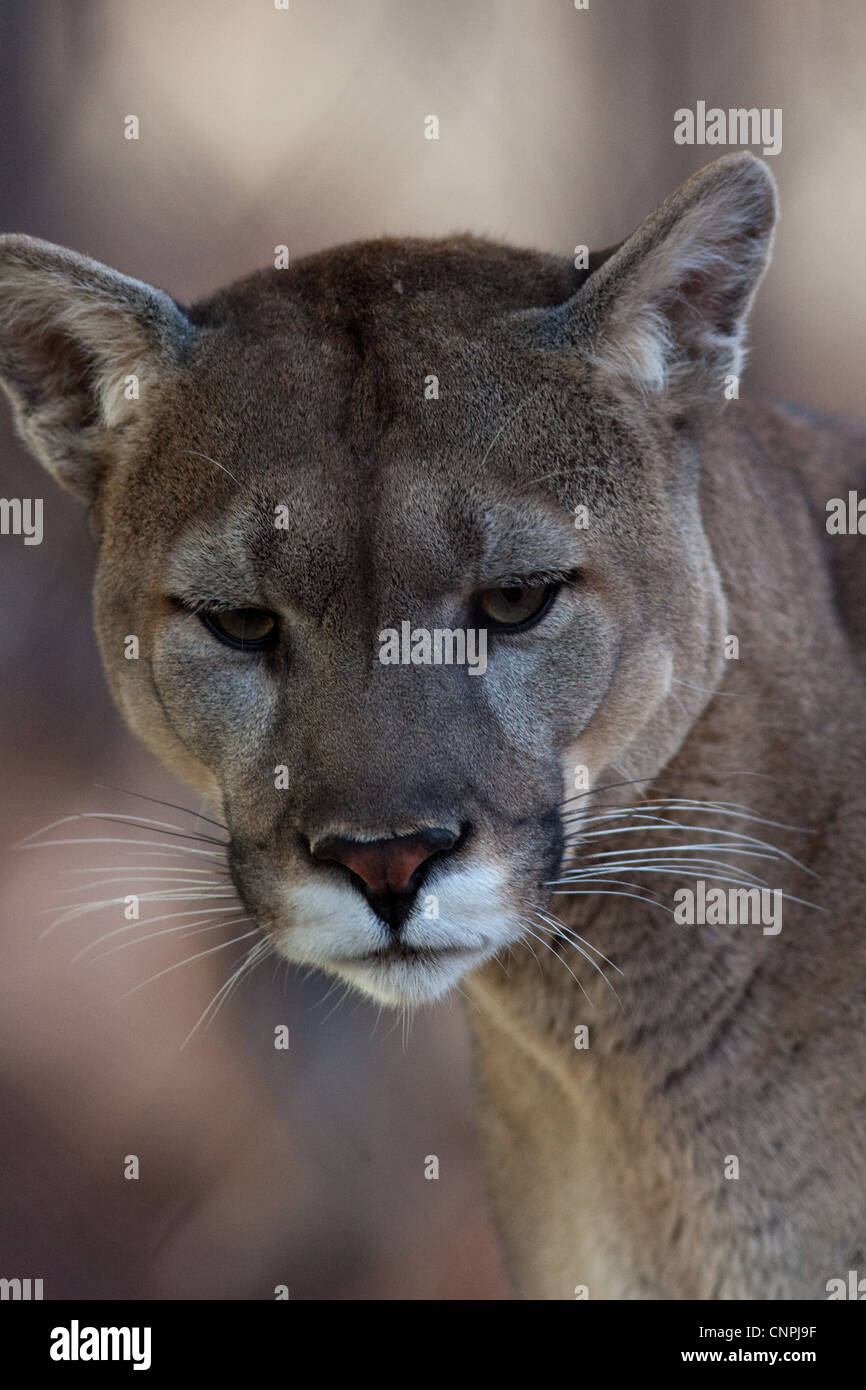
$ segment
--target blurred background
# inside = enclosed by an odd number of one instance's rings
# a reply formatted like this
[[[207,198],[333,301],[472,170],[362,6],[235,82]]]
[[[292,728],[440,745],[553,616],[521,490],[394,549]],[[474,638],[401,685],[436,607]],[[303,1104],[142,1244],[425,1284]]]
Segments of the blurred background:
[[[564,0],[291,0],[287,13],[265,0],[5,0],[0,13],[1,230],[23,231],[76,248],[189,301],[262,264],[284,243],[294,257],[349,238],[468,230],[564,254],[621,240],[685,176],[723,150],[674,145],[674,110],[696,104],[783,108],[783,151],[770,162],[781,188],[782,218],[773,268],[757,305],[747,391],[762,388],[829,409],[863,409],[862,324],[866,318],[864,136],[866,15],[859,0],[663,0],[592,0],[586,12]],[[42,840],[102,837],[105,843],[15,851],[12,845],[60,817],[86,812],[150,815],[193,831],[208,829],[191,815],[137,801],[116,787],[198,809],[192,795],[161,772],[124,729],[104,689],[88,611],[93,549],[84,513],[23,455],[3,407],[0,426],[1,495],[45,498],[45,542],[0,537],[3,797],[0,807],[0,1277],[43,1278],[45,1298],[272,1298],[277,1283],[302,1299],[507,1299],[472,1124],[470,1056],[460,1001],[420,1014],[405,1040],[399,1021],[330,991],[330,981],[260,968],[182,1051],[179,1046],[240,958],[235,947],[179,964],[216,940],[211,933],[183,946],[168,934],[94,960],[113,940],[76,959],[83,947],[125,924],[118,906],[72,918],[42,937],[63,906],[135,888],[83,889],[145,860],[122,839],[152,840],[153,866],[178,865],[170,836],[92,820],[65,823]],[[123,1178],[125,1156],[139,1156],[140,1179]],[[424,139],[426,115],[439,116],[440,140]],[[438,1155],[440,1180],[424,1180],[425,1157]],[[274,1028],[290,1028],[290,1050],[274,1049]],[[126,116],[138,116],[140,140],[124,139]],[[142,925],[168,909],[143,902]]]

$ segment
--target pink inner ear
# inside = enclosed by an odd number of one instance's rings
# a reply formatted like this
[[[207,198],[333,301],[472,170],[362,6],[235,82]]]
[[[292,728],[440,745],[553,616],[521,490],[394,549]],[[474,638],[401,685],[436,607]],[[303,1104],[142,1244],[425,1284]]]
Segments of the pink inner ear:
[[[695,268],[686,273],[660,307],[669,311],[673,319],[687,306],[693,311],[695,317],[708,321],[717,329],[726,334],[733,334],[737,318],[744,310],[751,262],[755,248],[750,239],[744,237],[730,237],[714,246],[708,254],[707,268]]]
[[[15,368],[9,377],[29,406],[38,406],[53,397],[79,397],[77,420],[82,425],[93,422],[98,416],[97,402],[91,397],[90,386],[96,363],[79,342],[58,328],[23,325],[10,330],[9,339],[12,351],[8,355],[14,359]]]

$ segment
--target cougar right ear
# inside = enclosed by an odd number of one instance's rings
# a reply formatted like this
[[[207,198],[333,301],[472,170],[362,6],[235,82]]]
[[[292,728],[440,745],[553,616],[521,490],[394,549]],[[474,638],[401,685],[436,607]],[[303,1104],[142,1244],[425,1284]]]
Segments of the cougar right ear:
[[[18,433],[38,460],[67,488],[89,503],[94,499],[110,448],[112,432],[121,430],[155,382],[179,368],[193,340],[194,330],[180,307],[164,292],[112,270],[84,256],[26,236],[0,236],[0,380],[11,401]]]
[[[721,399],[726,377],[739,374],[743,364],[746,321],[757,287],[770,258],[777,208],[775,182],[767,166],[747,152],[723,157],[690,177],[612,254],[605,254],[570,301],[523,317],[523,323],[549,346],[573,350],[602,375],[647,397],[668,397],[679,406]]]

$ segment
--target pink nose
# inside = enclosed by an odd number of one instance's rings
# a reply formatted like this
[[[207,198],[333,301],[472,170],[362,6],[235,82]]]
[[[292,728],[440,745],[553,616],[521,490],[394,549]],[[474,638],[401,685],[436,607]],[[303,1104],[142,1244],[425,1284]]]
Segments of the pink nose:
[[[425,828],[404,836],[367,842],[337,837],[324,838],[312,847],[313,856],[321,860],[339,862],[360,879],[373,894],[403,894],[409,890],[412,878],[418,868],[435,853],[446,851],[455,844],[458,836],[447,829],[435,828]]]

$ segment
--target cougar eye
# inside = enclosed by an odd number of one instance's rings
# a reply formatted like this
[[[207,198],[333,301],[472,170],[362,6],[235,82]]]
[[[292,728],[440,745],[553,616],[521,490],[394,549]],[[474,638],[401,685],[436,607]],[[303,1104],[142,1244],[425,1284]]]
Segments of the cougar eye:
[[[519,584],[515,583],[484,591],[479,596],[478,602],[481,612],[493,626],[514,630],[525,629],[538,621],[549,608],[560,586],[552,583],[539,583]]]
[[[259,650],[273,646],[277,636],[277,619],[273,614],[265,610],[254,608],[241,608],[233,610],[202,612],[200,616],[205,626],[224,644],[243,650]]]

